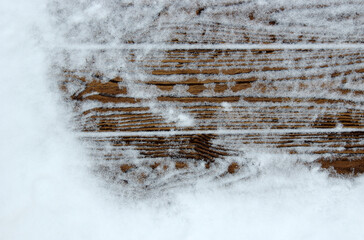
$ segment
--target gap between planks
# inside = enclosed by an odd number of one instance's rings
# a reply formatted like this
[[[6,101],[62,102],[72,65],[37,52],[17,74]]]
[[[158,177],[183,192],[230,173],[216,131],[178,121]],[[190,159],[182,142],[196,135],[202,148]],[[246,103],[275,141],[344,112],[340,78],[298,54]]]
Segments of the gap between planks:
[[[106,50],[129,49],[154,50],[156,49],[161,50],[188,49],[212,49],[210,50],[219,49],[281,49],[364,49],[364,44],[348,44],[320,43],[315,44],[313,43],[311,44],[128,44],[108,45],[102,44],[66,45],[49,46],[48,49],[71,50]]]
[[[77,135],[79,137],[106,137],[129,136],[173,136],[177,135],[198,134],[206,134],[229,135],[252,134],[272,134],[297,133],[334,133],[357,132],[363,132],[363,129],[349,128],[332,128],[330,129],[277,129],[255,130],[209,130],[201,131],[203,130],[193,131],[161,131],[139,132],[78,132]]]

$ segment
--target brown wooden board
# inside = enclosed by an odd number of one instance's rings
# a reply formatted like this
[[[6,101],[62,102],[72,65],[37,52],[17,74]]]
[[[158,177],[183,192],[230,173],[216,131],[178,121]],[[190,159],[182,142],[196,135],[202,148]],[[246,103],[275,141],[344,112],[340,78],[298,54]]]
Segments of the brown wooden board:
[[[65,1],[63,4],[54,5],[51,9],[54,17],[54,23],[69,44],[150,43],[206,44],[229,43],[247,44],[298,43],[363,43],[364,25],[364,6],[363,1],[359,0],[340,1],[336,0],[278,1],[239,0],[233,1],[169,1],[116,1],[100,2],[100,10],[92,15],[92,5]],[[82,21],[78,21],[80,13],[84,13]]]
[[[291,163],[287,164],[287,169],[293,164],[299,164],[309,166],[319,165],[330,170],[334,174],[344,174],[355,175],[363,172],[364,146],[363,138],[364,132],[360,131],[326,132],[292,132],[288,131],[281,132],[272,131],[249,133],[240,132],[219,134],[220,133],[200,133],[190,134],[186,133],[180,134],[156,132],[145,135],[125,135],[119,136],[85,135],[82,140],[92,143],[89,151],[97,167],[95,172],[104,174],[110,180],[122,183],[136,183],[148,188],[153,188],[173,182],[177,184],[181,180],[190,181],[203,176],[215,179],[240,172],[243,177],[252,177],[259,172],[259,162],[263,159],[267,162],[275,155],[279,156],[289,154]]]
[[[102,2],[95,18],[85,15],[82,21],[76,21],[79,13],[91,11],[87,5],[66,3],[54,7],[54,20],[64,41],[53,57],[53,70],[59,80],[57,84],[74,113],[73,128],[87,144],[97,172],[112,181],[150,188],[165,186],[172,182],[186,183],[196,177],[206,176],[217,179],[239,175],[242,179],[259,173],[259,155],[288,157],[295,164],[307,167],[321,166],[333,173],[355,175],[363,172],[364,84],[363,42],[364,36],[364,4],[361,0],[339,1],[334,0],[282,1],[195,1],[163,2],[143,1],[139,2]]]
[[[61,87],[67,91],[68,97],[80,105],[95,105],[80,112],[77,120],[83,123],[78,128],[83,131],[150,131],[193,130],[244,129],[268,129],[331,128],[341,127],[348,128],[363,128],[363,78],[364,74],[363,51],[359,49],[320,50],[284,50],[280,49],[250,50],[202,50],[194,49],[169,51],[161,50],[152,51],[139,60],[131,59],[127,60],[128,68],[122,69],[121,76],[109,77],[99,72],[90,72],[64,71],[65,81],[61,81]],[[106,61],[105,52],[98,56]],[[131,55],[130,51],[123,50],[124,54]]]
[[[150,187],[162,184],[156,180],[173,175],[175,180],[188,175],[198,176],[207,175],[217,177],[244,171],[244,163],[239,160],[246,158],[246,153],[290,154],[296,163],[305,165],[320,164],[341,174],[357,174],[363,172],[362,161],[364,154],[363,129],[364,125],[363,86],[364,76],[363,51],[359,48],[337,49],[213,49],[138,50],[132,49],[88,50],[84,66],[71,70],[66,64],[60,70],[59,86],[63,90],[65,98],[75,109],[75,128],[90,145],[90,154],[97,162],[98,172],[111,174],[109,180],[130,183],[131,179]],[[73,54],[77,57],[77,49],[63,54],[71,59]],[[110,72],[100,72],[104,64],[109,64]],[[116,56],[123,56],[118,60],[112,61]]]

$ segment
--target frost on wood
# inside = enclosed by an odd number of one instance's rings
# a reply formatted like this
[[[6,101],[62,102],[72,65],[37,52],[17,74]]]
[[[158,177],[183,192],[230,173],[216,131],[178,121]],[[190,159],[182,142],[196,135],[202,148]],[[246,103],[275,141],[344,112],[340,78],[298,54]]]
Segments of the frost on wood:
[[[58,28],[60,36],[66,40],[64,44],[105,44],[134,43],[295,43],[299,42],[308,43],[345,43],[355,43],[363,41],[364,3],[360,0],[345,1],[337,0],[320,0],[298,1],[283,0],[263,1],[259,0],[253,1],[165,1],[115,1],[73,1],[68,0],[64,1],[53,1],[49,7],[52,14],[54,23]]]
[[[363,32],[363,3],[359,1],[307,1],[303,2],[277,1],[185,1],[174,3],[167,1],[152,1],[130,2],[110,1],[78,2],[65,1],[51,3],[49,8],[59,35],[59,42],[53,57],[60,89],[75,112],[74,127],[85,141],[90,143],[90,154],[95,161],[95,171],[113,182],[144,188],[167,188],[175,185],[192,183],[199,179],[226,181],[244,179],[260,174],[275,165],[290,168],[297,165],[309,167],[322,166],[341,173],[360,173],[364,150],[362,139],[364,125],[363,116],[364,71],[362,38]],[[281,165],[276,162],[281,158],[287,160]],[[342,167],[349,161],[348,170]]]

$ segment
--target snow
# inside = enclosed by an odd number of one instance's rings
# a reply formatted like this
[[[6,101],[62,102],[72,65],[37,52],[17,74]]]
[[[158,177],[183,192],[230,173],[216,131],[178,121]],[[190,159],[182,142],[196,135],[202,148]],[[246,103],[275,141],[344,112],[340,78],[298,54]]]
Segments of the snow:
[[[0,239],[8,240],[37,239],[177,239],[348,239],[362,239],[364,207],[364,177],[353,179],[331,178],[317,167],[311,169],[293,164],[287,156],[277,156],[266,153],[248,153],[258,159],[260,174],[231,185],[218,181],[212,184],[201,181],[193,187],[175,188],[166,194],[143,199],[117,196],[89,171],[90,167],[85,147],[66,123],[71,117],[55,89],[49,75],[49,45],[55,38],[47,20],[47,0],[1,0],[0,5],[0,63],[1,68],[0,107],[2,114],[0,118]],[[170,115],[182,124],[189,124],[192,119],[180,113]],[[88,8],[87,13],[99,12],[97,18],[104,18],[104,13],[98,10],[99,6],[95,4]],[[77,14],[69,20],[75,22],[83,20]]]

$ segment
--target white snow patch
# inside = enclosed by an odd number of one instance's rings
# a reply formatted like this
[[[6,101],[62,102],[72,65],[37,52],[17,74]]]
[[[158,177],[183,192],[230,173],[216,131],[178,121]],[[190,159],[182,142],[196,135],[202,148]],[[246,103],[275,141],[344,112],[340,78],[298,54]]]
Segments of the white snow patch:
[[[232,108],[230,103],[226,102],[222,102],[221,105],[222,106],[224,111],[232,111]]]
[[[147,104],[152,112],[159,115],[165,119],[168,123],[174,123],[179,127],[184,127],[193,126],[194,124],[194,118],[190,115],[187,113],[183,112],[183,110],[176,107],[171,104],[164,104],[153,101],[152,101]]]

